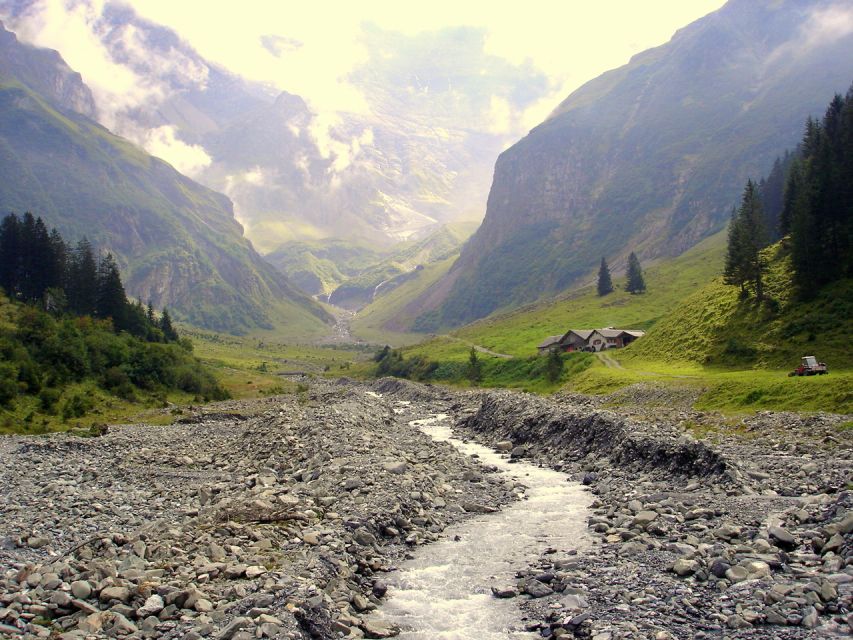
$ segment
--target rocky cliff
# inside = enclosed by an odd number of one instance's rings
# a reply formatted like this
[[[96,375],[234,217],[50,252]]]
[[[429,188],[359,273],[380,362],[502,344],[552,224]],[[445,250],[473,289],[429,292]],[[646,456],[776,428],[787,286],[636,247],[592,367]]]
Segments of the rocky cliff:
[[[722,227],[747,178],[764,175],[777,155],[798,143],[806,116],[820,114],[832,93],[846,91],[850,84],[853,34],[846,28],[850,5],[822,0],[797,1],[733,0],[719,10],[677,32],[669,43],[638,55],[627,64],[584,85],[565,100],[548,119],[498,158],[485,219],[449,275],[420,301],[422,330],[463,323],[506,307],[567,288],[589,276],[603,254],[617,269],[631,250],[646,260],[680,253]]]

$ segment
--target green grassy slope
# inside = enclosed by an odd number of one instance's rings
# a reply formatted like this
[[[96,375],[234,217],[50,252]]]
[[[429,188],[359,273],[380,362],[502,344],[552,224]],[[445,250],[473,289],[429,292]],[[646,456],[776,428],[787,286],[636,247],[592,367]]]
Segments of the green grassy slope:
[[[738,412],[759,409],[853,412],[853,349],[848,341],[853,332],[853,293],[850,280],[838,282],[824,289],[809,303],[791,297],[789,261],[780,245],[768,248],[767,292],[772,301],[756,306],[753,299],[740,300],[737,289],[722,284],[721,273],[726,239],[719,233],[681,256],[650,267],[645,274],[649,292],[634,296],[620,290],[601,298],[590,285],[560,299],[489,318],[405,349],[405,358],[419,356],[438,363],[437,375],[451,382],[465,383],[464,370],[472,344],[515,357],[510,360],[480,352],[486,386],[516,387],[539,392],[551,392],[563,386],[579,392],[606,394],[637,384],[679,388],[696,397],[696,408]],[[557,384],[548,383],[540,376],[546,359],[535,357],[536,345],[545,337],[573,328],[588,328],[601,326],[647,329],[647,335],[626,349],[608,352],[605,359],[577,353],[567,357],[563,376]],[[803,355],[813,355],[830,364],[831,375],[811,378],[786,377]],[[624,280],[615,278],[617,288]]]
[[[547,336],[563,333],[571,328],[590,328],[604,326],[647,329],[679,305],[684,298],[720,273],[725,247],[725,235],[718,233],[677,258],[651,266],[645,273],[648,291],[641,295],[633,295],[622,290],[624,279],[623,274],[613,274],[617,290],[605,297],[598,297],[592,285],[575,290],[554,300],[522,308],[506,314],[498,314],[466,326],[449,334],[500,353],[521,357],[535,355],[537,345]],[[467,357],[468,348],[465,343],[440,338],[414,348],[414,352],[460,360]]]
[[[794,368],[802,355],[815,355],[835,369],[853,369],[853,350],[849,341],[853,332],[853,281],[847,280],[839,281],[821,290],[814,299],[806,302],[795,299],[792,295],[790,260],[780,243],[765,250],[769,265],[766,281],[767,294],[772,301],[756,306],[754,299],[740,300],[737,288],[724,285],[720,279],[716,279],[689,297],[653,327],[645,337],[626,350],[622,359],[626,362],[649,360],[668,362],[688,362],[714,366],[745,366],[757,368]]]

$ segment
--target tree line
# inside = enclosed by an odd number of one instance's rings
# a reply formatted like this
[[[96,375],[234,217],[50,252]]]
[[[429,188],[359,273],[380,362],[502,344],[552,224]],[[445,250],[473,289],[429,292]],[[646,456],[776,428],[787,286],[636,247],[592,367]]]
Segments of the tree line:
[[[22,217],[12,214],[5,216],[0,223],[0,286],[11,299],[28,304],[38,304],[47,311],[56,314],[68,313],[75,315],[111,320],[115,331],[125,331],[144,340],[158,342],[173,342],[179,339],[166,308],[158,318],[150,302],[146,309],[139,301],[132,303],[128,301],[115,258],[109,253],[97,258],[90,242],[85,237],[73,247],[69,246],[56,229],[49,231],[41,218],[26,212]]]
[[[767,177],[758,183],[748,181],[742,196],[740,206],[732,211],[724,273],[725,283],[740,287],[744,298],[752,291],[759,302],[764,299],[763,279],[767,266],[761,250],[783,237],[790,252],[794,284],[801,299],[810,299],[823,285],[853,276],[853,129],[853,86],[845,96],[835,95],[822,119],[808,118],[803,139],[796,151],[777,159]]]
[[[645,292],[646,286],[641,266],[639,260],[634,252],[631,252],[628,259],[626,270],[626,281],[625,290],[633,294]],[[604,257],[602,257],[598,274],[597,291],[599,296],[604,296],[612,292],[614,289],[609,267]]]

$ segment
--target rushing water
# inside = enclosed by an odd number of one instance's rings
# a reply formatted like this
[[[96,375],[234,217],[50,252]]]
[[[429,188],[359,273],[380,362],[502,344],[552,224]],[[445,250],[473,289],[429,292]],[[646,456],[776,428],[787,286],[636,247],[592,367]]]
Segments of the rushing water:
[[[538,635],[524,631],[519,610],[514,600],[497,599],[491,595],[491,586],[505,587],[515,583],[515,571],[525,567],[548,549],[557,549],[556,558],[566,551],[581,549],[587,544],[585,518],[591,498],[577,483],[567,482],[567,475],[525,463],[510,463],[508,459],[486,447],[453,438],[444,414],[437,414],[430,418],[411,422],[436,440],[449,442],[468,455],[477,454],[483,463],[496,466],[505,477],[526,487],[526,498],[505,507],[501,512],[474,517],[447,529],[442,540],[416,549],[413,560],[405,562],[398,571],[389,575],[389,597],[376,615],[403,628],[402,639],[493,640],[515,638],[531,639]]]

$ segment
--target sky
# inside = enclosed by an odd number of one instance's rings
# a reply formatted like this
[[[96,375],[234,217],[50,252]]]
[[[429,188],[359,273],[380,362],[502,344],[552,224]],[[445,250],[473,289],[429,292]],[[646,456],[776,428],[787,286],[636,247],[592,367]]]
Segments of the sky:
[[[544,119],[559,101],[584,82],[627,61],[635,53],[666,42],[677,29],[722,6],[723,0],[611,0],[604,2],[569,0],[529,0],[523,3],[446,0],[416,3],[383,0],[323,1],[299,3],[264,0],[216,1],[202,0],[32,0],[27,10],[27,19],[16,25],[20,37],[32,43],[57,49],[98,93],[112,93],[111,102],[121,109],[157,94],[156,84],[117,65],[103,45],[98,20],[107,3],[126,5],[148,20],[171,28],[204,58],[242,76],[300,95],[319,113],[363,113],[371,108],[363,93],[347,77],[370,58],[364,32],[368,25],[410,36],[462,26],[482,29],[484,51],[518,66],[527,63],[550,79],[549,91],[524,113],[520,123],[528,129]],[[177,68],[181,60],[166,60],[161,63]],[[202,68],[188,71],[203,74]],[[130,43],[132,31],[124,36]]]

